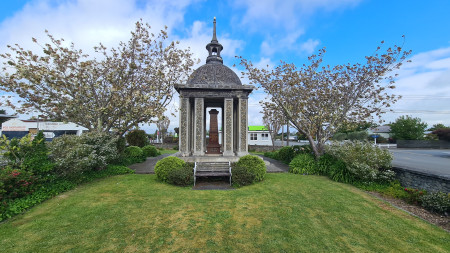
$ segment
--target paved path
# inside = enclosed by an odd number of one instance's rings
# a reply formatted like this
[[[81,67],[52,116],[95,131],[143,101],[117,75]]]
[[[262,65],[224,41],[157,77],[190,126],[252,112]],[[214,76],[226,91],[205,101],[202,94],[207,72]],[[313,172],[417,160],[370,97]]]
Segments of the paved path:
[[[450,177],[450,150],[446,149],[390,149],[391,153],[393,154],[394,158],[392,163],[394,167],[398,167],[417,171],[424,172],[441,176]]]
[[[134,164],[129,166],[129,168],[135,170],[136,174],[154,174],[154,167],[159,160],[163,158],[174,154],[165,154],[155,157],[151,157],[147,158],[147,160],[141,163]],[[289,169],[287,165],[283,163],[276,160],[272,159],[262,156],[260,156],[266,163],[268,173],[279,173],[288,172]]]

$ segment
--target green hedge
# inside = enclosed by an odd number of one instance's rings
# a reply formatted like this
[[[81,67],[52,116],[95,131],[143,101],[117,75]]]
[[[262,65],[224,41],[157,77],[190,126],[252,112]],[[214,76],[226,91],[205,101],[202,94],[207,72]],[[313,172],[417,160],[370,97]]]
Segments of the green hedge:
[[[183,170],[183,169],[186,165],[186,163],[181,159],[177,157],[171,156],[162,159],[157,162],[154,170],[157,177],[160,181],[170,183],[169,180],[169,174],[176,173],[178,173],[173,171]]]
[[[251,155],[247,155],[240,158],[239,161],[232,165],[232,182],[239,186],[251,185],[250,184],[264,180],[266,173],[266,166],[263,160],[256,156]]]

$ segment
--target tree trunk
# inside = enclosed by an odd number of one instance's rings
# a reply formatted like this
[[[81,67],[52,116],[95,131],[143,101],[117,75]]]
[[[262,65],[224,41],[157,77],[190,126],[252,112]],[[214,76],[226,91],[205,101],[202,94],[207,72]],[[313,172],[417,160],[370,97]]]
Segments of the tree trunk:
[[[289,145],[290,131],[289,126],[289,122],[287,122],[287,146],[291,146]]]

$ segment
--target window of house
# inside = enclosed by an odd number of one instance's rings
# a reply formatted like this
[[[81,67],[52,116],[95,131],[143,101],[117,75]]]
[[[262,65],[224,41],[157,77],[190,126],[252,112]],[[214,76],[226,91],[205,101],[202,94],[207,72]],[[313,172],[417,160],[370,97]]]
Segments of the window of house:
[[[269,138],[269,137],[267,133],[263,133],[262,136],[262,140],[268,140]]]
[[[251,133],[250,136],[250,140],[257,140],[257,133]]]

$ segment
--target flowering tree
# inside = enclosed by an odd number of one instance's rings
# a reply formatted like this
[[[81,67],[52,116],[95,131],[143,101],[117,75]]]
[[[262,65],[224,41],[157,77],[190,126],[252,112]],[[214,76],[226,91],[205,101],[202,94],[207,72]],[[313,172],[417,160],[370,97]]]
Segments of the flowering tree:
[[[36,110],[49,118],[74,122],[91,130],[104,131],[116,130],[121,135],[140,123],[149,122],[163,114],[173,95],[173,85],[183,81],[189,74],[194,63],[189,49],[184,50],[177,48],[178,42],[168,42],[167,28],[156,35],[150,32],[150,26],[140,21],[136,23],[135,29],[131,34],[131,38],[126,42],[120,42],[118,47],[109,50],[101,44],[94,48],[99,58],[92,57],[75,48],[73,43],[67,48],[63,39],[56,39],[46,31],[51,43],[40,45],[34,37],[32,41],[42,48],[42,53],[37,53],[24,49],[17,44],[13,46],[8,46],[11,52],[0,55],[5,60],[2,73],[0,75],[0,90],[17,94],[21,99],[20,105],[15,104],[8,98],[4,97],[6,104],[20,113]]]
[[[164,139],[167,133],[168,128],[170,123],[170,119],[167,117],[163,116],[162,118],[158,119],[157,123],[157,127],[160,132],[162,141],[162,143],[164,143]]]
[[[252,84],[260,85],[266,92],[271,100],[280,110],[284,116],[298,131],[307,137],[317,158],[324,153],[324,144],[338,128],[347,122],[372,121],[374,116],[379,116],[385,108],[396,102],[400,96],[392,95],[387,91],[395,88],[393,76],[387,76],[391,71],[400,67],[403,61],[409,55],[411,51],[404,51],[401,47],[396,46],[379,55],[380,46],[372,56],[366,56],[366,64],[349,64],[337,65],[333,67],[328,66],[321,66],[325,49],[321,49],[318,55],[309,56],[310,65],[304,65],[299,68],[293,64],[283,62],[273,70],[255,67],[250,61],[240,57],[241,63],[247,70],[246,74]],[[313,141],[316,136],[317,142]]]
[[[275,138],[279,131],[283,123],[282,114],[277,108],[275,104],[271,103],[266,103],[262,103],[264,109],[263,114],[263,122],[264,124],[268,129],[269,130],[272,142],[272,148],[274,151],[275,147]]]

